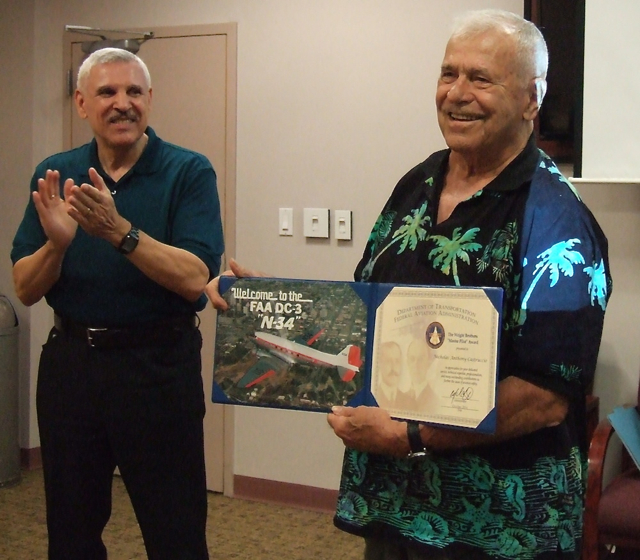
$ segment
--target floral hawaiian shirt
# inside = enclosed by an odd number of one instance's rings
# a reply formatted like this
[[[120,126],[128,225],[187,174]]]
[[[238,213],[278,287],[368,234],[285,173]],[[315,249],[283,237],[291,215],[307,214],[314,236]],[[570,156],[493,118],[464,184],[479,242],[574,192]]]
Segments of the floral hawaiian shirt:
[[[503,321],[501,332],[499,380],[512,375],[565,396],[570,405],[565,422],[512,440],[455,453],[437,454],[425,459],[398,459],[346,449],[335,526],[363,536],[384,534],[390,538],[409,539],[414,545],[442,549],[470,558],[478,555],[506,559],[578,558],[581,544],[584,488],[586,473],[585,393],[592,387],[606,306],[611,290],[606,237],[572,185],[562,176],[554,162],[536,147],[533,136],[524,151],[482,190],[456,206],[449,219],[437,224],[438,204],[450,151],[439,151],[407,173],[397,185],[374,226],[354,277],[359,281],[462,286],[494,286],[504,288]]]

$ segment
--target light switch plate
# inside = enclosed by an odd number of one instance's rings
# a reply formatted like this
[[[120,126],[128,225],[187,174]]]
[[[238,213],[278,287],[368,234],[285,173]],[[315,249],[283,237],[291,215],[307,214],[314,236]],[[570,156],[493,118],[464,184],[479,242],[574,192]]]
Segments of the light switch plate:
[[[304,237],[329,238],[329,208],[304,208],[303,223]]]
[[[349,210],[335,210],[334,215],[335,238],[339,240],[352,240],[352,212]]]
[[[279,208],[279,236],[293,236],[293,208]]]

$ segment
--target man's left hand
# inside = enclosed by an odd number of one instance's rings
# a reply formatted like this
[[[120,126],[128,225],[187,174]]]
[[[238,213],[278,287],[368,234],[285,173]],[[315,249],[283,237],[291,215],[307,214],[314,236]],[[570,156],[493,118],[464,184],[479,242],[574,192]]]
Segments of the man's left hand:
[[[115,245],[120,241],[130,228],[130,224],[119,215],[116,209],[114,200],[110,191],[103,179],[94,168],[89,168],[89,175],[93,185],[85,183],[79,186],[74,185],[65,189],[65,198],[69,205],[68,214],[90,235],[103,238]]]
[[[337,436],[341,438],[345,445],[350,448],[371,453],[390,455],[400,457],[406,457],[409,451],[409,446],[406,431],[406,422],[393,420],[387,412],[381,408],[362,406],[356,408],[336,406],[328,416],[327,420]]]

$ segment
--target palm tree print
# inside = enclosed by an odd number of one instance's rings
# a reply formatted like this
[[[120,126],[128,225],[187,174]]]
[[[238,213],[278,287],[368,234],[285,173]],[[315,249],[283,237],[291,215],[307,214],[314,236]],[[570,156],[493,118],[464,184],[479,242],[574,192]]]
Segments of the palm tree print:
[[[429,258],[435,257],[433,261],[434,267],[439,267],[442,272],[447,275],[452,273],[456,286],[460,286],[458,274],[457,260],[459,259],[468,264],[470,264],[469,252],[473,252],[483,248],[480,244],[473,241],[480,228],[472,228],[468,230],[462,235],[460,227],[454,229],[451,240],[445,236],[438,235],[430,236],[429,239],[435,242],[437,246],[429,254]]]
[[[516,221],[507,224],[504,229],[500,229],[495,231],[490,242],[486,245],[482,256],[477,262],[477,266],[478,272],[482,272],[491,266],[493,273],[495,279],[503,284],[507,281],[513,267],[513,252],[517,244],[518,236]]]
[[[557,284],[561,271],[564,276],[573,276],[573,264],[585,264],[583,256],[579,251],[571,250],[574,245],[581,243],[579,239],[574,238],[556,243],[551,247],[536,257],[541,260],[537,263],[533,273],[535,276],[522,301],[521,309],[526,309],[528,300],[536,285],[547,269],[549,269],[550,275],[550,287],[554,287]]]
[[[570,188],[574,195],[578,200],[582,200],[578,192],[570,181],[564,177],[554,162],[550,159],[548,155],[541,151],[543,158],[540,163],[540,167],[549,171],[552,175],[557,175],[559,180],[564,183]]]
[[[408,245],[414,251],[417,246],[418,240],[423,241],[426,236],[426,231],[422,226],[427,222],[431,222],[431,217],[424,217],[427,207],[426,200],[419,209],[412,210],[412,215],[403,217],[404,225],[400,226],[393,234],[394,242],[398,239],[402,241],[398,254],[402,254]]]
[[[552,364],[550,368],[552,373],[559,373],[562,378],[568,381],[575,381],[580,379],[581,368],[575,365],[556,364]]]
[[[512,330],[515,331],[523,326],[526,320],[527,314],[526,309],[519,308],[521,309],[514,309],[511,315],[510,320],[506,323],[505,328],[506,331]],[[521,336],[520,332],[518,332],[517,336]]]
[[[404,225],[400,226],[393,234],[392,239],[376,256],[367,263],[362,272],[362,278],[364,281],[368,280],[379,257],[395,243],[400,241],[401,244],[397,254],[401,254],[408,246],[411,250],[415,250],[419,241],[424,241],[427,232],[423,226],[427,223],[431,224],[431,216],[425,216],[427,209],[427,202],[425,201],[420,208],[411,210],[411,215],[403,217]]]
[[[600,263],[594,263],[594,266],[584,268],[584,271],[591,279],[588,286],[589,293],[590,291],[592,306],[596,300],[602,309],[602,310],[606,310],[607,283],[604,264],[603,260],[601,259]]]
[[[371,254],[374,254],[378,247],[390,233],[393,222],[396,215],[396,211],[387,211],[380,214],[373,228],[368,240],[371,246]]]

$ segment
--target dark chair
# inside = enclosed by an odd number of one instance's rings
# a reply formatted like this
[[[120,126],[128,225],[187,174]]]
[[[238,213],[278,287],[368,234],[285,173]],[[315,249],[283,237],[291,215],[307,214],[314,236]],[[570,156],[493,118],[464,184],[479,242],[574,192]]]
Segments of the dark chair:
[[[592,394],[587,394],[586,399],[586,419],[587,441],[590,442],[599,422],[599,397]]]
[[[591,440],[588,457],[588,475],[584,515],[582,560],[600,560],[605,558],[612,545],[616,547],[617,553],[611,558],[640,559],[640,473],[623,446],[620,473],[614,477],[607,486],[603,489],[603,470],[608,447],[614,431],[609,419],[605,418],[599,422]],[[635,406],[640,410],[640,382]]]

